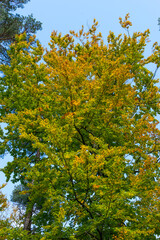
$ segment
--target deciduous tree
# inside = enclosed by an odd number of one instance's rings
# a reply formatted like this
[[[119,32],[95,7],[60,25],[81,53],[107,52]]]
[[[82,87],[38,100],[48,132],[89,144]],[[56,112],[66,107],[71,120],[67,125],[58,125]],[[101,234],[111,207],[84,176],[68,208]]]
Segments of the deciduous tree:
[[[17,36],[16,41],[10,48],[11,66],[0,66],[5,76],[1,80],[1,89],[2,121],[8,124],[6,128],[7,132],[4,141],[5,146],[14,158],[13,162],[9,163],[4,170],[8,180],[13,172],[13,180],[27,183],[30,202],[29,210],[41,196],[45,196],[41,210],[32,219],[32,223],[41,227],[43,239],[95,239],[99,240],[118,239],[156,239],[156,235],[160,234],[159,216],[160,200],[160,184],[159,167],[160,133],[158,126],[157,113],[159,113],[159,103],[160,97],[155,74],[146,67],[152,62],[157,70],[159,68],[160,56],[160,48],[156,42],[153,47],[153,54],[145,59],[144,52],[149,36],[149,29],[143,33],[135,33],[131,36],[126,34],[115,36],[114,32],[109,33],[106,44],[100,33],[96,33],[98,23],[94,20],[93,26],[86,33],[83,27],[77,34],[73,31],[64,36],[54,31],[51,36],[50,49],[44,55],[42,47],[37,41],[37,47],[30,45],[34,39],[30,37],[30,42],[25,41],[25,35]],[[127,30],[131,24],[127,15],[124,21],[120,20],[121,27]],[[42,215],[48,212],[53,221],[43,222]],[[43,56],[45,62],[41,61]]]

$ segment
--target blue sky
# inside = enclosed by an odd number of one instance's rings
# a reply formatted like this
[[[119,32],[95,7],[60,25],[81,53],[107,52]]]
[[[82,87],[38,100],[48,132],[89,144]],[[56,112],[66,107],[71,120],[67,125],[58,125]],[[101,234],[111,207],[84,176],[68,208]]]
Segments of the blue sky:
[[[133,24],[134,25],[130,28],[131,33],[135,31],[143,31],[149,28],[150,30],[150,38],[151,42],[147,48],[147,54],[151,53],[151,48],[152,44],[156,41],[160,42],[160,33],[158,25],[158,17],[160,17],[160,0],[114,0],[110,1],[106,0],[79,0],[81,1],[73,0],[32,0],[25,5],[24,9],[20,10],[19,13],[26,15],[33,13],[33,15],[36,19],[41,21],[43,29],[37,33],[37,37],[45,48],[50,40],[51,31],[56,30],[65,34],[72,30],[78,31],[83,24],[87,30],[89,26],[91,26],[94,18],[99,21],[99,25],[98,29],[102,34],[105,40],[110,30],[117,34],[125,32],[121,28],[119,22],[119,17],[123,17],[128,13],[130,14],[130,18]],[[3,191],[9,199],[11,193],[13,189],[13,185],[9,182]],[[7,154],[5,158],[0,161],[0,169],[5,165],[7,161],[11,161],[11,157]],[[0,176],[1,184],[5,182],[5,177],[1,172]]]
[[[51,31],[56,30],[65,34],[69,32],[69,30],[79,30],[82,24],[87,28],[92,25],[93,19],[95,18],[99,21],[99,26],[98,30],[103,33],[104,38],[108,35],[109,29],[117,34],[123,31],[122,30],[119,24],[119,17],[123,17],[128,13],[130,13],[131,20],[133,24],[131,31],[143,31],[149,28],[151,32],[151,41],[153,42],[159,40],[160,36],[159,28],[157,24],[158,22],[158,17],[160,17],[160,0],[114,0],[110,1],[106,0],[82,0],[78,1],[74,0],[32,0],[24,6],[26,7],[20,11],[23,15],[27,15],[33,13],[34,17],[39,20],[43,23],[43,30],[38,32],[37,36],[45,48],[50,39]]]

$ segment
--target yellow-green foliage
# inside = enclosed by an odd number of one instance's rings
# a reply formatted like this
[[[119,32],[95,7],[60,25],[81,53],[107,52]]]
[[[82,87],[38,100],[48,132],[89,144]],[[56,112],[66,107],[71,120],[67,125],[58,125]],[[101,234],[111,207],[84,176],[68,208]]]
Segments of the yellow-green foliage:
[[[96,33],[98,23],[94,20],[93,26],[86,33],[83,27],[77,34],[73,31],[64,36],[54,31],[51,36],[50,49],[45,53],[39,41],[35,47],[29,45],[34,39],[27,42],[24,35],[18,36],[10,51],[11,66],[1,66],[4,76],[1,80],[2,95],[1,99],[2,111],[2,121],[8,124],[6,136],[4,141],[14,159],[4,170],[8,179],[12,172],[14,180],[29,184],[30,202],[36,204],[42,196],[41,208],[33,218],[33,223],[41,229],[42,239],[99,239],[156,239],[154,234],[160,234],[160,201],[159,160],[160,134],[156,117],[159,112],[159,91],[154,73],[147,69],[147,63],[154,63],[158,69],[160,60],[159,46],[155,43],[153,54],[147,58],[144,57],[144,52],[149,36],[149,29],[143,33],[135,33],[131,36],[126,34],[116,37],[113,32],[109,33],[107,40],[103,40],[101,33]],[[120,19],[121,26],[127,30],[131,24],[127,15],[125,20]],[[44,213],[47,213],[48,221],[44,220]],[[37,150],[41,153],[38,159],[36,154]]]

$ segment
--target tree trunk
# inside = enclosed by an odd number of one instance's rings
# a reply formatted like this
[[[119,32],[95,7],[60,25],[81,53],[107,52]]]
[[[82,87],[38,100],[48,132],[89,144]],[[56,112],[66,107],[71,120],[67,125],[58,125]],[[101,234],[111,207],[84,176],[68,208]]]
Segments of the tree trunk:
[[[32,209],[26,212],[26,214],[24,222],[24,230],[27,230],[30,234],[31,230],[31,221],[33,209],[33,206]]]
[[[24,223],[24,228],[23,229],[28,231],[28,234],[31,233],[31,224],[32,222],[31,221],[33,212],[33,208],[34,204],[33,204],[30,210],[27,210],[26,208],[26,213]],[[36,157],[36,161],[39,161],[40,159],[40,152],[38,148],[37,150]],[[32,184],[34,184],[34,180],[32,180]]]

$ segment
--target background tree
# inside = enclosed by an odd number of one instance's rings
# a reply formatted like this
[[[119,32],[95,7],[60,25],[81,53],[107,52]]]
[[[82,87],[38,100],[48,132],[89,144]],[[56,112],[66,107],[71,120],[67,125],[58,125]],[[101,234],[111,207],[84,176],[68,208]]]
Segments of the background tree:
[[[10,167],[15,169],[15,173],[12,181],[15,183],[20,181],[23,187],[26,188],[27,181],[22,173],[27,170],[25,165],[23,165],[23,160],[28,158],[28,167],[32,168],[36,162],[37,163],[44,158],[43,154],[40,154],[39,149],[32,146],[32,142],[29,139],[24,141],[20,137],[19,130],[15,125],[14,133],[10,135],[10,140],[5,137],[7,136],[2,136],[3,141],[2,148],[9,152],[14,159],[15,160],[17,159],[20,164],[20,158],[22,165],[17,164],[14,160],[11,164]],[[27,200],[24,205],[25,205],[24,211],[25,210],[23,222],[23,229],[33,233],[35,233],[35,226],[33,231],[32,218],[34,213],[34,219],[35,217],[35,211],[37,212],[41,204],[40,202],[43,201],[44,196],[39,193],[32,201],[27,196]],[[40,71],[37,72],[36,77],[40,80],[36,81],[35,83],[38,88],[39,86],[39,81],[43,78],[44,74],[44,67],[38,65],[38,61],[42,58],[43,50],[38,41],[37,40],[38,48],[35,48],[33,43],[35,39],[31,37],[28,42],[29,43],[25,42],[26,46],[26,53],[31,49],[36,52],[36,55],[33,55],[33,59],[28,62],[33,71],[35,71],[37,67]],[[16,102],[12,101],[12,96],[9,94],[12,92],[3,90],[6,89],[2,83],[1,89],[4,94],[2,98],[7,98],[10,103],[10,108],[7,109],[1,108],[1,117],[8,113],[16,112],[22,108],[20,107],[25,103],[21,101],[19,97],[25,92],[19,92],[20,94]],[[40,222],[48,222],[53,221],[53,216],[49,214],[50,210],[48,210],[48,214],[47,212],[41,213],[41,217],[37,220],[35,220],[37,223],[36,228],[36,232],[41,230]],[[40,105],[40,98],[35,101],[33,94],[33,97],[26,95],[26,100],[24,99],[27,108],[29,101],[27,100],[31,101],[30,104],[31,109],[38,108]],[[19,43],[21,46],[21,40],[26,38],[26,34],[24,34],[21,39]],[[19,202],[20,194],[16,200],[16,202]],[[16,41],[19,41],[19,37],[16,35]],[[27,183],[33,184],[32,180]],[[17,58],[19,62],[19,55],[18,53]],[[9,179],[9,175],[6,173],[7,178]],[[39,132],[40,136],[43,133]],[[15,200],[15,193],[13,200]],[[7,128],[10,128],[8,124]]]
[[[10,45],[15,39],[15,35],[18,34],[25,32],[26,34],[27,40],[32,34],[36,33],[36,31],[41,29],[41,24],[40,22],[35,20],[32,15],[30,15],[26,17],[22,16],[19,14],[12,14],[19,8],[23,8],[26,3],[30,1],[28,0],[1,0],[0,3],[0,63],[7,64],[11,61],[7,53],[7,49],[8,50]],[[4,154],[4,151],[3,144],[1,144],[0,149],[0,154]],[[0,131],[0,135],[2,136],[1,132],[1,128]]]
[[[2,121],[8,124],[4,138],[4,145],[14,158],[13,162],[8,163],[4,170],[8,180],[13,173],[13,182],[27,183],[30,202],[27,208],[29,214],[40,195],[44,197],[41,209],[32,220],[33,225],[39,223],[40,235],[45,239],[95,239],[99,240],[118,239],[156,239],[156,235],[160,234],[159,218],[160,184],[159,165],[160,133],[156,117],[159,112],[159,104],[160,96],[155,73],[147,69],[148,63],[154,63],[157,69],[159,68],[160,56],[160,48],[156,42],[153,48],[153,54],[147,58],[144,57],[144,52],[149,36],[148,30],[143,33],[133,33],[132,37],[125,34],[116,37],[112,31],[108,36],[106,46],[100,33],[96,33],[98,23],[94,20],[93,26],[86,33],[83,27],[77,34],[73,31],[64,36],[53,31],[51,38],[50,49],[45,55],[39,42],[32,46],[33,37],[27,42],[24,34],[18,37],[11,47],[9,55],[11,59],[10,66],[1,66],[4,76],[1,80],[1,103]],[[127,15],[124,21],[120,20],[121,26],[127,31],[131,24]],[[52,221],[42,222],[42,215],[48,211]],[[41,61],[43,57],[45,62]]]
[[[17,209],[10,206],[8,201],[7,199],[1,191],[0,194],[0,239],[4,240],[7,239],[13,239],[14,231],[19,229],[21,224],[21,221],[20,221]],[[0,188],[1,189],[6,185],[2,185]],[[14,228],[13,226],[14,224]]]
[[[41,29],[41,24],[40,22],[35,20],[32,15],[30,15],[26,17],[19,14],[12,14],[19,8],[23,8],[26,3],[30,1],[28,0],[0,0],[0,62],[3,63],[9,63],[9,57],[7,53],[7,51],[11,43],[12,42],[13,42],[15,38],[15,34],[19,34],[25,32],[27,33],[27,37],[28,37],[34,33],[36,33],[36,31]]]
[[[27,205],[28,199],[27,201],[28,195],[29,194],[23,195],[19,193],[23,190],[25,190],[24,186],[16,186],[14,190],[11,199],[14,202],[18,203],[20,205],[14,206],[10,204],[9,203],[7,199],[1,191],[0,194],[0,239],[9,240],[14,240],[12,239],[19,240],[28,240],[35,239],[37,240],[41,238],[35,233],[33,237],[32,239],[32,237],[28,235],[28,231],[23,230],[23,224],[25,212],[25,208]],[[4,187],[4,185],[3,184],[0,188],[0,189]]]
[[[8,223],[7,219],[8,218],[4,219],[4,212],[8,206],[7,199],[1,191],[0,193],[0,228],[1,230],[4,226],[9,225],[9,221]],[[5,186],[1,186],[0,189],[1,189]]]
[[[26,17],[22,16],[19,14],[13,14],[13,12],[16,12],[18,8],[23,8],[26,3],[30,1],[28,0],[4,0],[0,1],[0,62],[4,64],[8,64],[10,61],[10,59],[7,53],[7,49],[8,50],[10,45],[15,39],[15,35],[18,34],[25,32],[26,34],[27,39],[38,30],[42,29],[41,28],[41,24],[40,22],[35,20],[32,15],[30,15]],[[3,143],[2,145],[1,143],[1,152],[4,153]]]
[[[40,212],[42,209],[43,204],[47,198],[42,195],[43,196],[39,196],[39,197],[35,202],[32,213],[31,217],[29,218],[29,222],[28,229],[26,229],[35,234],[37,232],[41,232],[42,221],[44,225],[45,224],[53,222],[54,220],[51,214],[50,215],[50,211],[43,213],[41,211],[41,217],[37,218],[37,216]],[[23,184],[15,186],[11,196],[11,201],[16,205],[19,212],[20,218],[23,219],[24,223],[24,227],[25,226],[26,216],[26,211],[27,207],[30,202],[29,198],[29,194],[27,191],[30,189],[25,185],[21,185]],[[34,220],[34,227],[32,224],[32,217]]]

